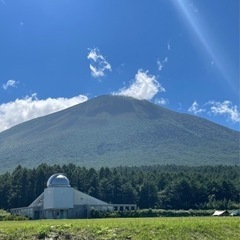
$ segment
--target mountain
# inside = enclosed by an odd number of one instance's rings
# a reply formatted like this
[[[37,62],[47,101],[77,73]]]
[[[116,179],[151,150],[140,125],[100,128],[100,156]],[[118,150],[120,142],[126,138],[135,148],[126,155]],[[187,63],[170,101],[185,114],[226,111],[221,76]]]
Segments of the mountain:
[[[86,102],[52,114],[25,122],[0,133],[0,172],[14,169],[19,164],[28,167],[35,167],[41,163],[54,164],[65,164],[72,163],[86,167],[117,166],[121,165],[132,166],[160,164],[196,165],[239,164],[239,141],[240,133],[198,117],[172,111],[144,100],[138,100],[128,97],[107,95],[94,98]]]

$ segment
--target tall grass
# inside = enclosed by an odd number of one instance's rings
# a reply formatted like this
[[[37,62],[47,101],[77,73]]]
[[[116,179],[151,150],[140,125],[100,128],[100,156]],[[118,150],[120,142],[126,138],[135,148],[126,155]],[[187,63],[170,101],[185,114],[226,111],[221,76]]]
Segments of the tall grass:
[[[134,239],[139,240],[144,239],[184,239],[200,239],[235,240],[239,239],[240,233],[240,218],[230,217],[183,217],[179,218],[143,218],[99,219],[77,220],[50,220],[28,221],[22,221],[0,222],[0,239],[43,239],[47,238],[58,239]]]

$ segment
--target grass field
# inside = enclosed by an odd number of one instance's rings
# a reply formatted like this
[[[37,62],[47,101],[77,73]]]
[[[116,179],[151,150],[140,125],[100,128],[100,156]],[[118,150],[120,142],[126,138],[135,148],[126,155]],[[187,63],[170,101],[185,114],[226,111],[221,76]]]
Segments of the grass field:
[[[82,239],[137,239],[135,240],[144,239],[171,239],[182,240],[189,239],[193,240],[197,239],[201,240],[208,239],[214,239],[231,240],[240,239],[240,217],[235,217],[183,217],[179,218],[145,218],[99,219],[77,220],[49,220],[27,221],[0,221],[0,239]]]

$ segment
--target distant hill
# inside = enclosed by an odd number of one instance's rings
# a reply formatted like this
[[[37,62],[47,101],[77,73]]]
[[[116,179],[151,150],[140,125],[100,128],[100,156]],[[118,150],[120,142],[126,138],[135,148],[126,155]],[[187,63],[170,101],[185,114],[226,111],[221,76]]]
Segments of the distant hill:
[[[34,167],[42,163],[55,164],[63,164],[74,163],[78,165],[89,167],[113,166],[126,165],[124,166],[163,164],[196,165],[239,164],[239,141],[240,133],[198,117],[175,112],[151,103],[145,100],[137,100],[132,98],[120,96],[101,96],[59,112],[25,122],[0,133],[0,172],[13,169],[18,165]]]

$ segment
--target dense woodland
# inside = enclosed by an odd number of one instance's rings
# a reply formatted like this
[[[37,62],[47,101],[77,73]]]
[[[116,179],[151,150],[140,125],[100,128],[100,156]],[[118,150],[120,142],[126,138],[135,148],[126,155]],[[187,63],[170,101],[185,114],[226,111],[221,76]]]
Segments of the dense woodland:
[[[97,170],[93,168],[89,169],[72,164],[60,166],[56,165],[50,166],[42,164],[36,168],[29,169],[19,166],[11,173],[7,173],[0,175],[0,209],[6,209],[27,206],[41,194],[46,186],[47,181],[50,176],[55,173],[64,173],[69,178],[71,186],[90,195],[110,203],[136,203],[138,207],[144,209],[149,208],[172,209],[222,209],[239,208],[240,176],[240,166],[200,166],[194,167],[170,165],[164,166],[159,165],[155,166],[135,167],[121,167],[113,168],[103,167]]]

